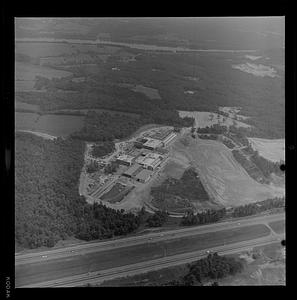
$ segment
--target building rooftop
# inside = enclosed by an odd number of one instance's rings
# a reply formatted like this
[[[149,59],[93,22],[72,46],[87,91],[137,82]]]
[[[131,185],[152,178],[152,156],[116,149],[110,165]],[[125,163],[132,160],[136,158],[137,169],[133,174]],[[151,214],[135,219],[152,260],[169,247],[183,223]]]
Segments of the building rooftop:
[[[148,170],[144,169],[142,170],[136,175],[136,179],[144,180],[144,181],[149,178],[152,174],[152,173],[153,172]]]
[[[124,155],[126,154],[122,155],[121,155],[116,158],[119,160],[129,162],[131,163],[133,161],[134,157],[130,155]]]
[[[164,140],[169,134],[173,132],[173,129],[169,128],[167,128],[163,129],[155,130],[157,131],[150,136],[150,137],[154,139],[160,140]]]
[[[132,176],[139,172],[142,168],[142,166],[136,163],[136,164],[133,165],[128,169],[123,173],[130,176]]]
[[[162,143],[158,140],[153,139],[149,139],[148,141],[143,144],[145,146],[155,148],[160,146],[161,144]]]

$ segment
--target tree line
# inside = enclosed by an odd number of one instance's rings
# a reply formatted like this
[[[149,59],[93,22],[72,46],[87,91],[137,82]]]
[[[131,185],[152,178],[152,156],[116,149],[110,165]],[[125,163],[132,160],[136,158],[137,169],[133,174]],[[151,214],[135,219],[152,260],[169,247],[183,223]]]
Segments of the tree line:
[[[206,257],[201,259],[193,263],[187,265],[187,270],[186,274],[180,277],[179,279],[167,282],[161,285],[168,286],[201,286],[205,280],[210,280],[208,279],[216,280],[221,279],[229,275],[234,275],[243,271],[244,267],[243,262],[239,259],[232,257],[225,256],[221,256],[217,253],[211,253]],[[211,285],[219,285],[216,281]]]
[[[232,217],[242,217],[252,215],[276,208],[281,208],[285,207],[285,198],[283,197],[278,197],[274,198],[268,199],[265,200],[240,206],[234,208],[232,213]]]
[[[188,226],[199,225],[217,222],[226,216],[226,208],[216,210],[210,209],[200,213],[194,214],[194,212],[192,211],[187,212],[182,218],[180,225],[184,226]]]

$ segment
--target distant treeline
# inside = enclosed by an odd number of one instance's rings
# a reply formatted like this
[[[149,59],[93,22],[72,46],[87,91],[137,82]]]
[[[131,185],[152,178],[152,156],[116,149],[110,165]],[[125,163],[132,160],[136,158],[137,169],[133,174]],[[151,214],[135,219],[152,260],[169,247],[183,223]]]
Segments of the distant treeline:
[[[130,135],[142,126],[148,124],[154,123],[175,126],[184,127],[192,124],[193,120],[192,118],[180,118],[177,112],[165,110],[166,111],[159,111],[143,113],[144,114],[137,118],[121,114],[112,114],[105,112],[99,114],[93,111],[89,111],[86,116],[84,126],[81,130],[72,134],[71,137],[77,139],[88,141],[103,141],[101,142],[112,141],[115,139],[123,139]]]

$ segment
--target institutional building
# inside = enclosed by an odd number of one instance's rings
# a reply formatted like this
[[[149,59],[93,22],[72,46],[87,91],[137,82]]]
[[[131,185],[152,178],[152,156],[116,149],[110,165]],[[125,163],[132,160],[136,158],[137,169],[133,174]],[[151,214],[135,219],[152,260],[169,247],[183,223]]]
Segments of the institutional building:
[[[135,177],[136,180],[143,183],[147,182],[151,177],[153,172],[146,169],[144,169],[140,171]]]
[[[131,166],[135,159],[136,158],[130,155],[121,155],[117,157],[117,162],[124,165]]]
[[[136,159],[136,162],[141,165],[146,169],[154,171],[153,170],[160,165],[163,158],[162,156],[155,153],[150,153],[145,156],[141,156]]]
[[[132,178],[133,177],[137,174],[143,169],[142,166],[136,163],[133,165],[123,173],[124,176]]]

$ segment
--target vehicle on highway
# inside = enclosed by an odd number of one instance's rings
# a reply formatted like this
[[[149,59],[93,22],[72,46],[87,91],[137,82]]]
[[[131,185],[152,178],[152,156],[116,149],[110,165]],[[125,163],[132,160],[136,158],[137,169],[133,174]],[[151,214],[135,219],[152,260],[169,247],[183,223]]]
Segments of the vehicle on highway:
[[[47,255],[43,255],[42,258],[47,258]]]

